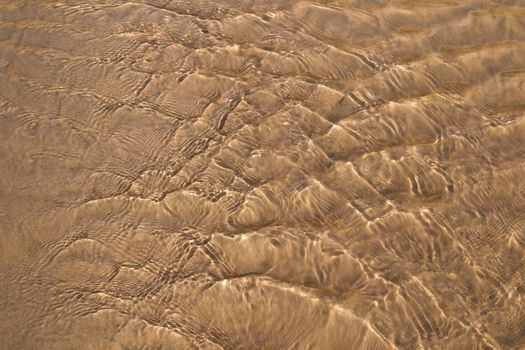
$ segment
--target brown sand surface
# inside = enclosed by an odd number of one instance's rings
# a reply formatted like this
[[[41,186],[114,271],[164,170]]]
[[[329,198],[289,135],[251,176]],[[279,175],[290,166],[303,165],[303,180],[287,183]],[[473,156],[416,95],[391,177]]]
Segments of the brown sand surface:
[[[310,2],[283,0],[0,0],[0,350],[292,349],[366,349],[445,349],[454,350],[525,349],[525,0],[338,0]]]

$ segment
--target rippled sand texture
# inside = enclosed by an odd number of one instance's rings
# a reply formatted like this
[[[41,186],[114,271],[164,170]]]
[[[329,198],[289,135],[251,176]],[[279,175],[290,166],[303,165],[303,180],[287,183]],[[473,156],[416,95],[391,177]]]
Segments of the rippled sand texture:
[[[0,349],[525,349],[525,2],[519,0],[423,1],[350,0],[310,2],[287,0],[61,0],[0,0],[0,330]]]

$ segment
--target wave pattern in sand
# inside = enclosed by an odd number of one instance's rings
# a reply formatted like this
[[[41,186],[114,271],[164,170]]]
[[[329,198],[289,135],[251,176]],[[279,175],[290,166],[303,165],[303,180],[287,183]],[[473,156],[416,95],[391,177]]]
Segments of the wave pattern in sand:
[[[521,0],[422,1],[352,0],[305,2],[290,0],[64,0],[60,1],[0,0],[0,310],[0,349],[521,349],[525,348],[525,5]]]

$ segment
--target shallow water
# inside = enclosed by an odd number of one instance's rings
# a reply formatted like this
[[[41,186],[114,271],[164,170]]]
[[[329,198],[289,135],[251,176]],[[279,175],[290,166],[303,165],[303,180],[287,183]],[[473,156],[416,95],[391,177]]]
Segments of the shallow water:
[[[518,0],[423,1],[351,0],[307,2],[288,0],[89,0],[38,1],[0,0],[0,311],[0,349],[524,349],[525,340],[525,2]]]

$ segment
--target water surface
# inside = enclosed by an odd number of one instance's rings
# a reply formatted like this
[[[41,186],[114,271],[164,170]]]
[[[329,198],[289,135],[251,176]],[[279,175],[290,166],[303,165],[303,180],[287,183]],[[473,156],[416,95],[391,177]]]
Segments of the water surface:
[[[525,349],[525,2],[518,0],[471,0],[467,1],[349,0],[306,2],[290,0],[66,0],[60,1],[0,0],[0,349],[8,349],[484,349]]]

